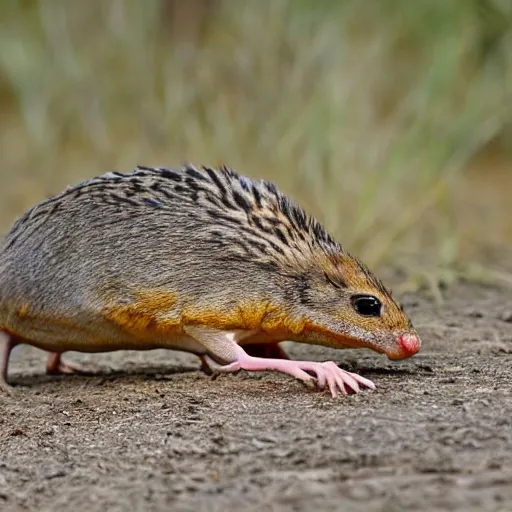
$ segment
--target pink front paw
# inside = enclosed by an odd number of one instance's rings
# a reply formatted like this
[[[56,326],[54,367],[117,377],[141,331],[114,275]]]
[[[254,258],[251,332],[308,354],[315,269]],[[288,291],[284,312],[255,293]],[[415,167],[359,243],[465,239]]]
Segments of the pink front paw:
[[[314,362],[298,362],[302,370],[310,372],[316,375],[317,384],[320,389],[328,388],[333,397],[337,397],[339,391],[345,395],[351,390],[355,393],[361,392],[361,386],[374,390],[376,387],[372,381],[361,376],[344,370],[338,367],[337,364],[331,361],[318,363]]]
[[[361,391],[361,386],[374,390],[375,386],[372,381],[353,373],[341,369],[333,361],[322,362],[300,361],[285,359],[261,358],[248,355],[238,344],[234,349],[237,356],[236,360],[226,365],[220,365],[207,355],[204,356],[204,360],[211,369],[222,373],[235,372],[240,370],[253,371],[276,371],[288,374],[308,384],[315,382],[320,389],[328,388],[333,397],[337,397],[340,391],[345,396],[350,390],[355,393]]]

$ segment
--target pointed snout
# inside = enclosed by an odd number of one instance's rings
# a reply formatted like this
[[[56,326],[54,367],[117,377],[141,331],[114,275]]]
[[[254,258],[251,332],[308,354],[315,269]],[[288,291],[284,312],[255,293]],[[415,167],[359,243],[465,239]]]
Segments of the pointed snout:
[[[404,334],[398,338],[399,344],[404,353],[408,356],[412,356],[420,350],[421,343],[419,337],[415,334]]]
[[[417,334],[413,333],[406,333],[408,334],[403,334],[398,337],[398,351],[387,355],[391,360],[397,360],[409,358],[415,354],[420,350],[421,346],[421,341]]]

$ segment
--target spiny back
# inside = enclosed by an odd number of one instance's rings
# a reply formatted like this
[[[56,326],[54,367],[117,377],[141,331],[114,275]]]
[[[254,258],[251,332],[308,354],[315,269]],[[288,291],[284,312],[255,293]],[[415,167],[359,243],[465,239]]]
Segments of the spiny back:
[[[101,208],[105,214],[101,227],[107,229],[115,223],[144,227],[146,220],[153,219],[152,230],[156,224],[171,236],[176,225],[190,225],[190,242],[197,251],[215,249],[218,259],[227,262],[252,263],[264,269],[291,274],[306,272],[324,258],[334,270],[330,277],[343,284],[343,271],[338,268],[347,258],[353,271],[355,266],[373,286],[388,294],[383,285],[364,265],[348,255],[319,222],[293,201],[282,194],[274,184],[265,180],[256,181],[240,175],[224,166],[219,169],[187,165],[178,170],[163,168],[138,167],[130,173],[110,172],[102,176],[84,181],[35,206],[17,221],[6,238],[2,252],[13,252],[33,236],[39,236],[52,226],[55,231],[62,231],[64,237],[77,231],[69,230],[69,224],[82,222],[79,227],[86,229],[87,220],[79,217],[85,211],[94,212]],[[100,228],[98,222],[90,229]]]

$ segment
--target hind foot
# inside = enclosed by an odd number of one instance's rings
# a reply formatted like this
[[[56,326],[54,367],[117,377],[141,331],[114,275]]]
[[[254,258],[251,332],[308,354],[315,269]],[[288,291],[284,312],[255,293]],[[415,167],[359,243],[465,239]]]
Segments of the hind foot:
[[[0,377],[0,396],[4,395],[11,396],[14,394],[14,389],[9,385],[4,377]]]
[[[86,366],[75,363],[70,363],[62,361],[62,353],[50,353],[48,357],[47,367],[46,371],[48,375],[66,374],[93,375],[97,373],[95,370]]]

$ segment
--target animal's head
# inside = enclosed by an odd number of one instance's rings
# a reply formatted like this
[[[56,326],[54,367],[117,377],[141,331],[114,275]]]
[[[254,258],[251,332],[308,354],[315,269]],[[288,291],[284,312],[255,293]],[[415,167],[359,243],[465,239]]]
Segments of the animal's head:
[[[302,275],[299,298],[302,310],[308,319],[304,337],[334,347],[366,347],[386,355],[391,359],[396,360],[410,357],[420,350],[421,342],[409,318],[399,303],[392,297],[391,293],[373,273],[358,260],[343,252],[337,254],[321,255],[312,270]]]

